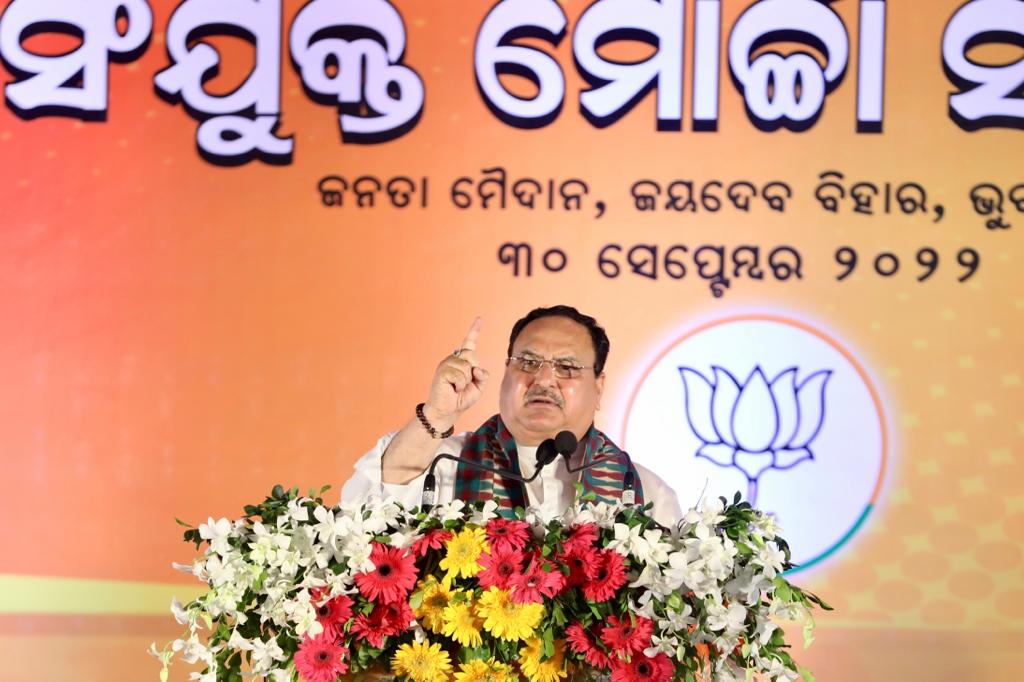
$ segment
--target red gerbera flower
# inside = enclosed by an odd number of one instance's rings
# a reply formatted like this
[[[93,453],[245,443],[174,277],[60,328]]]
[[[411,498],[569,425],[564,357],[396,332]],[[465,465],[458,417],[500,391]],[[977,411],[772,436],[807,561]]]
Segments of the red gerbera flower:
[[[667,655],[659,652],[653,659],[642,655],[633,655],[629,662],[618,659],[612,661],[611,672],[611,682],[667,682],[673,678],[673,665]]]
[[[526,522],[501,518],[497,518],[486,522],[485,531],[489,545],[492,549],[499,548],[507,550],[518,549],[523,549],[529,541],[529,526]]]
[[[340,635],[345,624],[352,615],[352,599],[346,595],[340,595],[321,604],[317,608],[317,619],[324,627],[325,631],[331,631],[336,637]],[[314,596],[314,600],[322,594],[322,592]]]
[[[312,638],[306,638],[301,642],[297,651],[294,656],[294,663],[302,678],[308,682],[335,682],[338,676],[345,674],[349,668],[344,659],[347,651],[326,632]]]
[[[584,595],[589,601],[602,602],[611,599],[619,588],[626,583],[627,579],[623,557],[614,551],[609,550],[596,551],[597,557],[592,576],[582,587]]]
[[[381,606],[386,612],[384,616],[386,625],[386,634],[391,635],[398,635],[407,630],[415,619],[413,611],[408,603],[404,600]]]
[[[566,628],[566,640],[570,648],[574,653],[584,656],[585,661],[594,668],[606,670],[611,666],[611,660],[607,654],[596,646],[587,632],[579,623],[575,623]]]
[[[405,599],[415,584],[417,571],[413,558],[406,550],[387,546],[380,543],[374,543],[370,558],[375,567],[373,571],[356,574],[355,581],[361,594],[371,601],[379,601],[383,603],[390,603]]]
[[[452,532],[447,530],[439,529],[434,529],[427,532],[413,543],[412,548],[413,554],[417,557],[421,557],[426,555],[428,551],[441,549],[444,545],[452,536]]]
[[[608,624],[601,628],[601,640],[608,648],[621,655],[631,655],[642,651],[651,645],[651,637],[653,630],[653,621],[644,617],[636,617],[635,624],[627,617],[620,621],[616,616],[609,616],[607,620]]]
[[[505,590],[509,588],[510,580],[521,572],[524,559],[523,552],[515,549],[502,549],[492,546],[490,554],[484,551],[476,561],[484,568],[476,576],[481,587],[486,590],[493,586]]]
[[[577,549],[558,555],[558,560],[563,564],[569,567],[570,572],[567,578],[567,584],[571,587],[579,587],[593,578],[594,573],[598,559],[597,550],[593,548]]]
[[[412,610],[405,601],[400,601],[389,604],[379,604],[368,614],[358,614],[351,625],[350,632],[359,640],[364,640],[370,643],[372,647],[383,648],[385,637],[399,635],[407,629],[414,618]]]
[[[571,553],[588,549],[592,547],[599,537],[599,531],[598,526],[594,523],[583,523],[573,528],[570,537],[563,542],[563,547],[566,553]]]
[[[510,597],[513,602],[522,604],[529,603],[541,603],[545,597],[553,598],[565,587],[565,576],[549,562],[543,562],[535,559],[526,571],[512,576],[509,583],[512,588]]]

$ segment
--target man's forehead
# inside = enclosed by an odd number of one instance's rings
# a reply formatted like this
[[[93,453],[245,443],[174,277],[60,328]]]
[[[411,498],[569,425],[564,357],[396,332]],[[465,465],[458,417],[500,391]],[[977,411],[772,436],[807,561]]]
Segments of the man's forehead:
[[[514,351],[518,353],[531,353],[556,357],[594,357],[593,343],[589,331],[581,324],[569,318],[558,316],[535,319],[523,328],[513,344]]]

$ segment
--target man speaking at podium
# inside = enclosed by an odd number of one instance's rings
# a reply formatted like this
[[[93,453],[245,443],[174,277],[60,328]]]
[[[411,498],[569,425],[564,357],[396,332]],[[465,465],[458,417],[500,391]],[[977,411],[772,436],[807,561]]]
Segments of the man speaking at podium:
[[[374,449],[356,461],[355,472],[342,489],[342,500],[351,501],[370,495],[392,496],[408,508],[420,506],[428,470],[440,454],[449,456],[435,463],[437,501],[493,499],[505,515],[518,506],[538,508],[545,520],[558,515],[572,503],[577,481],[603,501],[614,502],[630,489],[637,503],[654,502],[652,515],[662,525],[674,525],[681,515],[676,493],[654,474],[634,462],[594,425],[606,378],[603,370],[610,346],[606,333],[596,320],[567,305],[533,310],[513,325],[499,399],[499,412],[473,432],[453,435],[457,418],[480,399],[490,374],[477,364],[476,345],[482,322],[476,318],[459,347],[440,362],[433,376],[426,402],[416,406],[415,414],[398,433],[381,438]],[[565,430],[572,433],[579,445],[557,459],[551,439]],[[572,444],[573,439],[562,433],[557,442]],[[484,470],[485,466],[513,476]]]

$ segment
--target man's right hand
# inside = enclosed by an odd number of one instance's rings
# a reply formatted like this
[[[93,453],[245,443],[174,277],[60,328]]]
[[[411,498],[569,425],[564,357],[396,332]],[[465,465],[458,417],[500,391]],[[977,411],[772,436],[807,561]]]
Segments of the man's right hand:
[[[435,429],[442,432],[455,425],[459,416],[475,404],[481,396],[489,376],[488,372],[477,364],[476,349],[478,336],[482,326],[482,318],[476,317],[471,325],[458,349],[452,354],[442,360],[435,371],[424,408],[424,414]]]
[[[489,376],[488,372],[476,364],[476,345],[482,322],[478,316],[473,322],[456,352],[442,360],[435,371],[423,410],[424,416],[436,432],[444,432],[455,425],[460,415],[474,405],[479,399]],[[382,459],[382,481],[386,483],[404,484],[423,473],[433,459],[440,444],[439,440],[433,437],[414,416],[395,436]]]

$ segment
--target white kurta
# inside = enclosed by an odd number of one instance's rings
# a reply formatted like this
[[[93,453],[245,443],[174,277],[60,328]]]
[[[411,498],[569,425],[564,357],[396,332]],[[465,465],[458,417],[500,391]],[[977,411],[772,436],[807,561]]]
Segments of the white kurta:
[[[382,481],[381,458],[395,434],[388,434],[381,438],[374,448],[356,462],[353,474],[342,488],[341,497],[343,501],[352,502],[371,496],[393,497],[407,508],[420,506],[423,483],[426,472],[405,484],[389,484]],[[556,461],[544,468],[539,477],[527,485],[528,504],[539,509],[545,520],[559,515],[572,503],[575,493],[573,484],[579,479],[580,473],[569,473],[560,456]],[[675,491],[650,470],[634,463],[643,489],[645,502],[654,502],[652,513],[655,520],[666,526],[674,526],[682,515]],[[438,503],[453,500],[457,463],[446,459],[438,463],[435,469]],[[534,473],[536,466],[536,447],[516,445],[521,473],[526,479]],[[469,432],[450,437],[440,442],[437,454],[448,453],[458,457]]]

